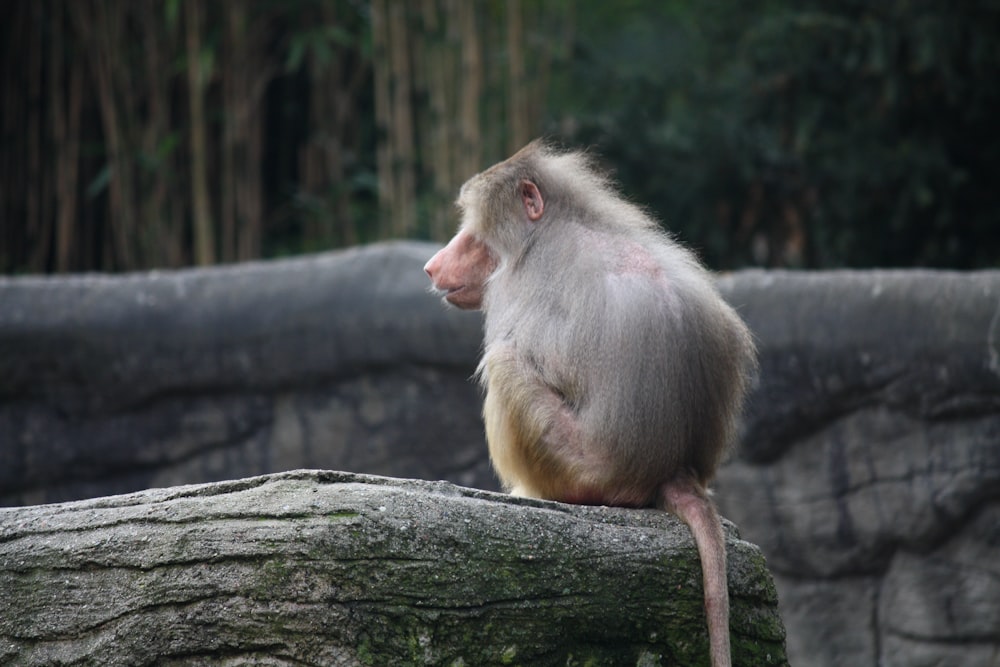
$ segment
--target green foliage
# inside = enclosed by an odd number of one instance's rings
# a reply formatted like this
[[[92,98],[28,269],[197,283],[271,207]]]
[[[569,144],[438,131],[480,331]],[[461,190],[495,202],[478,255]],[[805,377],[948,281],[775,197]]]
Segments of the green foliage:
[[[1000,267],[996,173],[1000,173],[1000,1],[854,0],[651,0],[446,3],[440,0],[408,5],[393,33],[399,58],[373,48],[373,4],[364,0],[255,0],[243,3],[185,3],[178,0],[81,0],[72,3],[19,1],[0,3],[0,23],[13,46],[3,55],[7,161],[0,166],[0,271],[119,270],[181,265],[193,261],[192,128],[186,44],[194,7],[201,18],[197,59],[207,139],[207,183],[219,262],[300,253],[408,234],[441,240],[453,226],[451,200],[458,183],[534,135],[547,134],[572,146],[594,146],[632,199],[645,205],[714,268],[925,266],[957,268]],[[376,72],[384,75],[381,98],[374,85]]]
[[[894,0],[881,3],[819,0],[808,2],[632,2],[583,14],[570,84],[552,101],[559,113],[556,134],[573,143],[595,144],[631,196],[650,206],[673,232],[693,244],[713,266],[932,266],[966,268],[999,265],[1000,245],[993,182],[1000,168],[1000,132],[993,117],[1000,104],[999,2],[948,4]]]
[[[344,28],[338,25],[322,25],[315,28],[307,29],[293,34],[289,42],[288,52],[285,63],[285,71],[293,72],[302,66],[307,54],[311,52],[320,67],[328,67],[335,62],[334,46],[353,47],[358,39]]]

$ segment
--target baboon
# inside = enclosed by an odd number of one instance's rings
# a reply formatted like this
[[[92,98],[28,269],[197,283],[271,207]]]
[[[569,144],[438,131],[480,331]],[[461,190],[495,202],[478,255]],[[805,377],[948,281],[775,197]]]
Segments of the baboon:
[[[513,494],[573,503],[637,507],[656,506],[674,513],[690,527],[700,553],[712,666],[731,665],[725,543],[720,518],[706,488],[731,445],[746,389],[756,366],[756,351],[747,327],[716,290],[711,277],[691,252],[677,244],[640,208],[622,198],[608,178],[583,153],[559,151],[537,140],[506,160],[472,177],[462,186],[457,202],[463,218],[457,235],[424,266],[435,288],[454,306],[484,311],[484,351],[476,374],[486,389],[483,412],[491,461],[505,489]]]

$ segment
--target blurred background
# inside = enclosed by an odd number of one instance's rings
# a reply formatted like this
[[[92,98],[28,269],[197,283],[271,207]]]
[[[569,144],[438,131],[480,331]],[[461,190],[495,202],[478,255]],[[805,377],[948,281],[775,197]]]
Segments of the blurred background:
[[[942,267],[962,269],[1000,266],[997,181],[1000,168],[1000,1],[822,0],[547,2],[484,0],[242,0],[7,0],[0,4],[2,40],[2,147],[0,151],[0,273],[125,271],[284,256],[398,237],[444,241],[454,230],[453,196],[464,179],[540,135],[597,152],[630,198],[645,205],[712,267]]]
[[[445,242],[457,224],[453,201],[462,181],[538,136],[595,153],[631,199],[645,206],[714,269],[879,267],[1000,268],[1000,0],[618,0],[614,2],[493,0],[0,0],[0,505],[13,507],[312,467],[496,486],[483,441],[479,394],[469,384],[481,342],[481,318],[441,307],[420,270],[434,244],[373,244],[386,238]],[[1000,645],[1000,272],[811,273],[745,272],[719,282],[759,338],[762,366],[739,455],[720,471],[717,497],[724,513],[763,548],[780,593],[792,665],[948,665],[997,667]],[[23,274],[139,271],[292,256],[364,244],[355,250],[218,270],[47,280]]]

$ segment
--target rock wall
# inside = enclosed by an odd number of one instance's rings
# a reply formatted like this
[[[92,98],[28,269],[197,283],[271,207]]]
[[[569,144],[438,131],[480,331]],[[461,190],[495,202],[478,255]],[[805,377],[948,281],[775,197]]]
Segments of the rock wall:
[[[759,340],[762,364],[760,382],[751,402],[739,457],[721,471],[717,486],[721,510],[764,548],[777,581],[789,632],[789,657],[795,665],[978,666],[1000,666],[1000,273],[905,272],[747,273],[723,280],[728,298],[738,305]]]
[[[496,488],[483,443],[478,391],[470,381],[480,341],[480,317],[444,309],[428,291],[420,267],[436,248],[427,244],[397,243],[280,262],[120,277],[0,278],[0,505],[40,503],[301,468],[322,468],[449,481],[486,489]],[[874,272],[742,272],[720,278],[720,287],[753,328],[761,353],[761,374],[749,406],[739,454],[720,472],[716,494],[723,512],[738,524],[745,538],[762,546],[776,579],[788,634],[789,660],[793,665],[1000,665],[1000,273]]]
[[[496,488],[484,451],[478,392],[468,381],[475,368],[481,317],[446,309],[429,293],[421,267],[432,251],[429,245],[398,243],[277,262],[254,263],[230,267],[116,276],[0,278],[0,505],[37,504],[197,482],[208,482],[300,468],[332,468],[411,478],[444,479],[467,486]]]

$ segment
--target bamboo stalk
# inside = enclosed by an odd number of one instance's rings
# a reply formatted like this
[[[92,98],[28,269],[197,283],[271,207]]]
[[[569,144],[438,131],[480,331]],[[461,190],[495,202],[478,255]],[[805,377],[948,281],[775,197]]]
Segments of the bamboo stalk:
[[[193,223],[195,247],[195,259],[198,265],[209,265],[215,261],[215,252],[208,186],[206,123],[204,107],[204,74],[201,67],[200,4],[197,0],[186,0],[186,34],[188,86],[189,90],[189,108],[191,127],[190,139],[191,179],[193,210]]]

